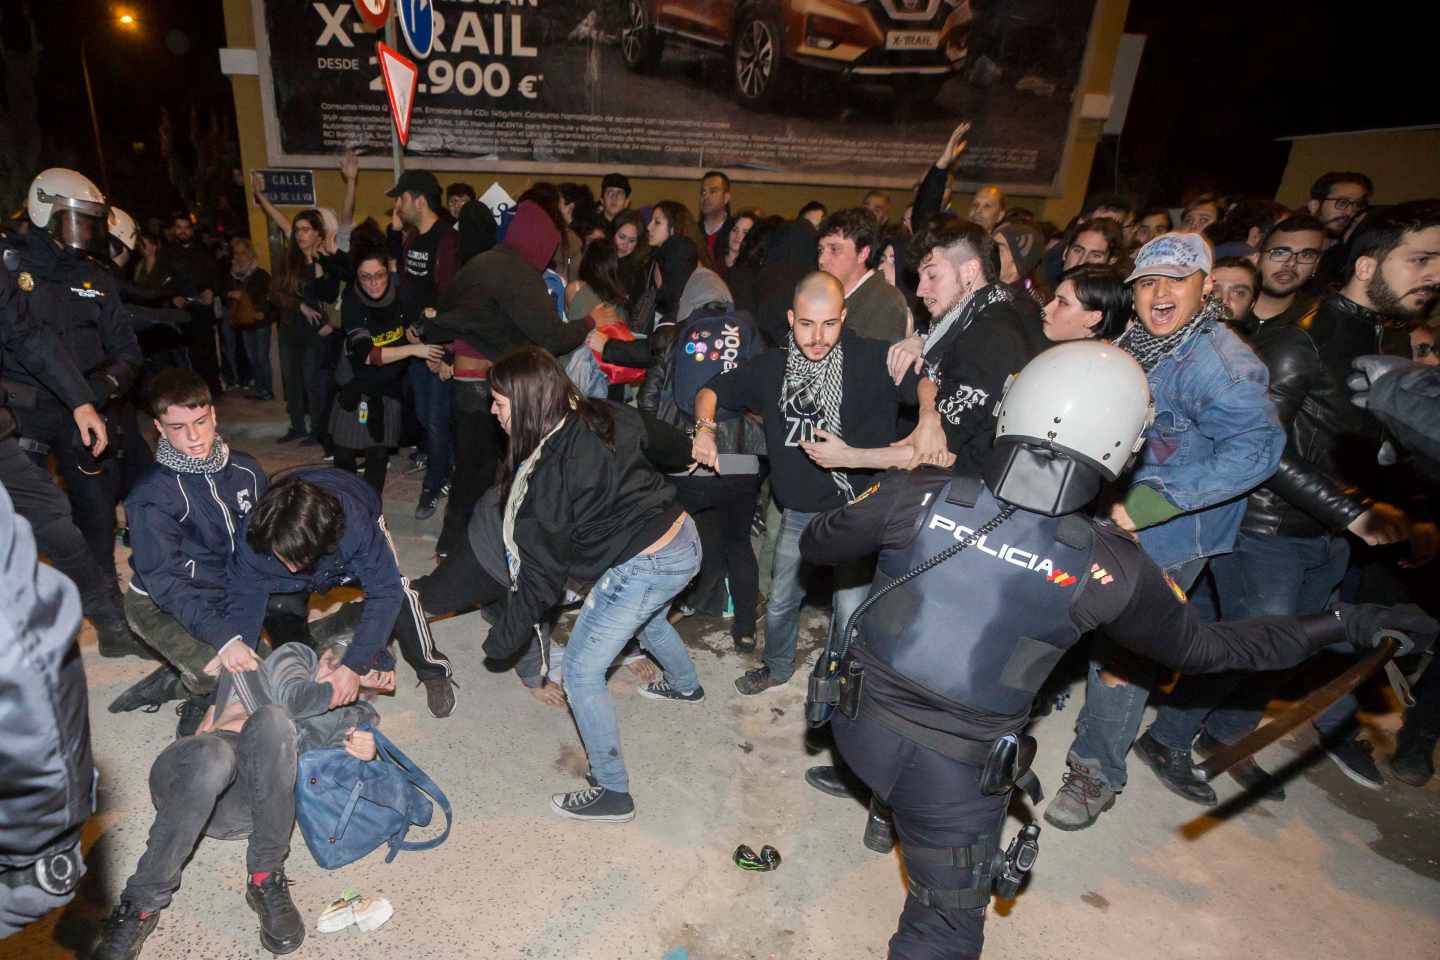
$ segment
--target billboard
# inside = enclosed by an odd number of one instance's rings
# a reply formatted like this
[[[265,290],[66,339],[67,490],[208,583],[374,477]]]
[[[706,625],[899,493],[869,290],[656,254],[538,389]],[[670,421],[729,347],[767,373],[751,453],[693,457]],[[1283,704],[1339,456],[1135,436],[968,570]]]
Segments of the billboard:
[[[909,188],[924,172],[961,118],[973,123],[958,176],[1036,194],[1057,192],[1095,0],[606,0],[433,0],[434,48],[421,66],[406,163],[448,169],[587,174],[618,170],[637,176],[693,177],[706,168],[721,168],[742,180]],[[367,155],[366,165],[383,166],[390,142],[390,117],[373,34],[367,33],[350,0],[252,0],[271,164],[321,166],[352,145]]]

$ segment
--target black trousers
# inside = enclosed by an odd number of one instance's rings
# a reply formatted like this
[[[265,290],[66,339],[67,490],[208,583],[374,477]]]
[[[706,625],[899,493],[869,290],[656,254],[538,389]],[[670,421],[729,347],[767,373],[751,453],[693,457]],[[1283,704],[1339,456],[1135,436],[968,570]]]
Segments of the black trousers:
[[[20,433],[24,438],[49,446],[49,454],[31,450],[29,456],[38,467],[45,470],[50,455],[54,456],[58,473],[70,502],[75,523],[81,532],[99,569],[112,581],[115,577],[115,514],[121,478],[119,459],[108,449],[99,460],[81,455],[77,448],[78,432],[71,413],[57,403],[48,401],[20,413]]]
[[[754,637],[756,633],[758,590],[758,564],[751,540],[751,525],[760,483],[758,476],[672,477],[682,505],[695,519],[704,550],[701,570],[691,592],[694,597],[708,597],[722,578],[728,577],[734,607],[733,638]]]
[[[449,554],[458,550],[466,536],[471,516],[479,499],[493,485],[506,440],[498,421],[490,411],[491,395],[488,381],[452,380],[450,381],[452,430],[454,458],[450,493],[437,549],[439,554]]]
[[[223,394],[220,376],[220,363],[217,336],[218,325],[212,307],[197,304],[186,308],[191,319],[186,328],[187,346],[191,368],[208,384],[214,398],[219,399]]]
[[[106,569],[99,567],[85,538],[73,521],[70,502],[49,473],[21,450],[15,438],[0,441],[0,479],[12,499],[16,512],[30,523],[39,550],[48,562],[75,583],[80,592],[83,613],[99,626],[123,627],[125,619],[116,583],[113,558]]]
[[[334,446],[334,467],[354,473],[357,469],[357,458],[363,454],[365,470],[364,479],[378,494],[383,495],[390,454],[388,446],[372,445],[362,451],[347,447]]]
[[[980,791],[981,768],[956,761],[916,744],[867,718],[863,713],[854,721],[837,712],[831,722],[836,743],[846,763],[892,811],[894,825],[902,850],[959,848],[975,844],[987,835],[995,838],[1003,825],[1009,795],[985,796]],[[891,960],[974,960],[981,955],[986,908],[947,910],[924,906],[912,893],[907,898],[888,952]],[[931,890],[967,890],[975,886],[974,870],[935,864],[932,858],[905,857],[908,876]]]
[[[203,835],[223,839],[248,838],[246,868],[248,873],[272,871],[284,865],[295,820],[295,783],[298,767],[298,733],[282,706],[265,705],[248,718],[240,731],[207,733],[180,739],[165,747],[151,767],[149,782],[156,815],[135,873],[128,880],[122,897],[144,912],[166,908],[180,884],[182,870]]]

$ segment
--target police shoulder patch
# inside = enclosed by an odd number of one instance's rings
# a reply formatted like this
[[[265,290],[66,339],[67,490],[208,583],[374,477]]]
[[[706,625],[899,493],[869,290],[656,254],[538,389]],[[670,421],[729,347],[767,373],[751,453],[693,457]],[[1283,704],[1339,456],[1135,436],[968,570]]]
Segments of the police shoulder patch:
[[[866,499],[871,496],[879,490],[880,484],[878,480],[848,502],[848,505],[854,505]]]

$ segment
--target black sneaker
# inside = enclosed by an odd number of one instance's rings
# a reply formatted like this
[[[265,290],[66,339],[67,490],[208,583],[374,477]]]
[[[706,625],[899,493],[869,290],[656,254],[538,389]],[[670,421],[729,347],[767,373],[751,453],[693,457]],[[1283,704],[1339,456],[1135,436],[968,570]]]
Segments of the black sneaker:
[[[124,691],[109,705],[108,710],[113,713],[128,712],[145,707],[149,712],[155,712],[159,707],[183,694],[179,671],[165,663]]]
[[[1175,794],[1189,801],[1206,806],[1215,806],[1219,801],[1212,786],[1197,775],[1189,749],[1180,750],[1172,749],[1161,743],[1147,732],[1134,743],[1133,753],[1153,770],[1162,783]]]
[[[91,953],[92,960],[135,960],[139,955],[145,941],[158,924],[160,910],[143,913],[127,901],[122,901],[102,923],[100,934]]]
[[[421,494],[414,516],[418,520],[426,520],[432,517],[437,509],[439,497],[435,492],[426,491]]]
[[[639,688],[640,695],[649,699],[667,701],[689,703],[698,703],[704,701],[704,692],[703,687],[697,684],[693,690],[687,693],[683,693],[670,686],[663,678]]]
[[[204,717],[207,707],[207,698],[198,696],[191,696],[177,704],[176,713],[179,717],[176,734],[176,740],[194,735]]]
[[[768,666],[762,666],[749,671],[734,681],[735,688],[741,695],[752,696],[785,684],[789,680],[778,680],[772,677]]]
[[[757,648],[755,636],[733,637],[734,647],[736,652],[742,654],[753,654]]]
[[[424,678],[420,681],[425,686],[427,704],[433,716],[437,718],[446,718],[453,712],[456,700],[454,690],[455,684],[452,678],[444,676]]]
[[[260,884],[246,883],[246,902],[260,917],[260,937],[262,945],[273,954],[288,954],[298,949],[305,939],[306,929],[305,923],[288,890],[289,882],[282,868],[274,871]]]
[[[551,806],[553,811],[561,816],[573,819],[606,822],[627,822],[634,819],[635,813],[633,801],[630,794],[608,790],[602,786],[594,785],[581,790],[552,796]]]
[[[1361,741],[1352,737],[1326,746],[1326,754],[1348,778],[1367,789],[1380,790],[1384,785],[1384,779],[1371,755],[1373,747],[1368,741]]]
[[[1433,762],[1434,743],[1424,738],[1416,738],[1414,742],[1408,742],[1403,730],[1397,749],[1389,764],[1392,773],[1396,778],[1413,787],[1424,787],[1434,775],[1435,769]]]
[[[303,430],[298,430],[293,427],[278,438],[277,443],[288,443],[294,441],[299,440],[308,436],[307,432]]]

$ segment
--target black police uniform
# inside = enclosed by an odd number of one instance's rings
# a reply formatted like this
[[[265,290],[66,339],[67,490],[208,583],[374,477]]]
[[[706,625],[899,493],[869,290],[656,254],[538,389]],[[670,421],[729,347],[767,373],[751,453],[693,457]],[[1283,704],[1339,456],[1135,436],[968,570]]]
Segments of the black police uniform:
[[[133,642],[126,623],[114,577],[113,561],[108,568],[99,567],[72,516],[70,502],[49,473],[20,448],[15,411],[8,406],[12,384],[5,383],[0,401],[0,476],[18,514],[28,520],[38,546],[49,562],[80,587],[82,608],[100,632],[102,643]],[[0,260],[0,369],[25,368],[34,385],[13,385],[31,403],[42,389],[66,410],[70,430],[78,436],[71,414],[74,408],[93,401],[93,392],[52,328],[41,323],[31,310],[29,296],[16,283],[33,284],[33,276],[20,269],[20,257],[14,248],[3,249],[5,255]]]
[[[838,748],[847,765],[890,807],[907,864],[909,892],[889,956],[907,960],[979,957],[1002,827],[1015,774],[995,788],[985,767],[997,740],[1023,734],[1035,695],[1057,661],[1084,633],[1103,626],[1116,643],[1184,672],[1277,669],[1299,663],[1325,644],[1342,641],[1346,632],[1334,614],[1202,625],[1191,615],[1181,593],[1131,538],[1112,526],[1073,515],[1056,518],[1012,508],[1013,514],[979,542],[879,598],[864,616],[840,669],[853,695],[831,719]],[[872,593],[979,529],[1006,508],[978,479],[954,478],[947,470],[890,471],[847,506],[815,517],[799,544],[806,561],[834,565],[881,551]]]
[[[143,362],[136,338],[120,302],[113,273],[105,265],[59,248],[46,231],[35,227],[23,240],[20,249],[20,268],[32,277],[33,290],[24,293],[31,316],[51,331],[87,383],[89,395],[78,402],[92,402],[100,412],[131,389]],[[118,500],[118,472],[114,455],[107,453],[97,460],[80,444],[72,413],[77,398],[58,395],[39,371],[32,370],[18,354],[6,354],[0,372],[11,395],[10,405],[18,422],[21,447],[42,467],[53,453],[80,528],[95,561],[108,580],[114,581],[115,508]]]

